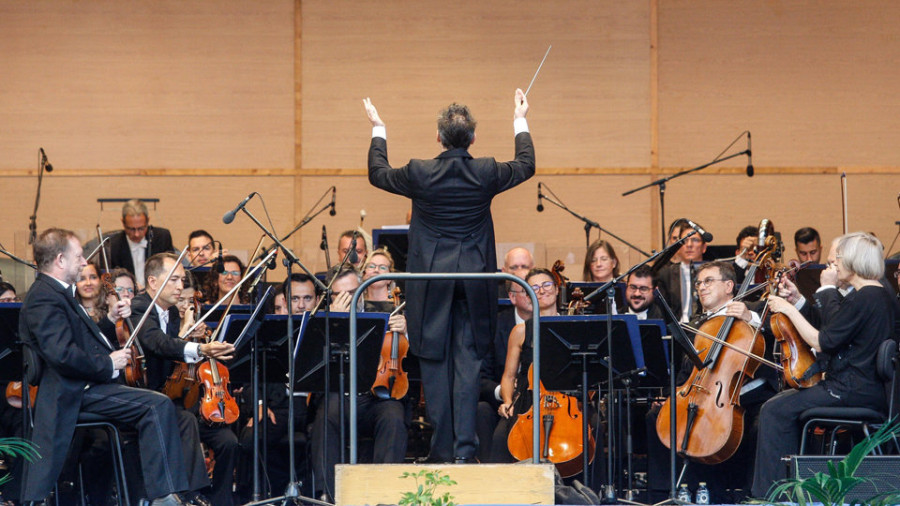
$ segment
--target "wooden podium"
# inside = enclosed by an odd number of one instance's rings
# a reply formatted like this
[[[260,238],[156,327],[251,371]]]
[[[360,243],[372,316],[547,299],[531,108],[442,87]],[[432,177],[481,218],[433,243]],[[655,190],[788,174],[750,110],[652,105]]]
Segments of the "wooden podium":
[[[457,485],[437,487],[436,494],[450,492],[456,505],[485,504],[535,504],[554,505],[554,472],[551,464],[520,463],[516,464],[441,464],[437,465],[419,464],[340,464],[336,466],[336,506],[358,506],[382,504],[397,504],[403,493],[416,490],[415,479],[399,477],[405,472],[416,473],[425,469],[441,470],[443,474],[456,481]]]

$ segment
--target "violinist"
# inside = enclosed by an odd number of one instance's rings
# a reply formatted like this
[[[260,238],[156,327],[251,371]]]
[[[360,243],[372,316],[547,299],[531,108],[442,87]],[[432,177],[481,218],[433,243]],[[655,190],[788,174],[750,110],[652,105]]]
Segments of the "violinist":
[[[392,312],[394,303],[391,299],[394,284],[391,280],[387,280],[369,285],[364,295],[365,309],[369,311]],[[367,280],[378,275],[387,274],[393,271],[394,262],[393,258],[386,248],[380,248],[373,251],[365,260],[363,264],[363,280]]]
[[[118,297],[114,294],[109,292],[104,285],[101,290],[103,297],[106,302],[107,306],[114,304],[119,298],[131,300],[135,297],[137,285],[133,274],[122,268],[114,268],[109,274],[109,278]]]
[[[224,268],[222,272],[210,272],[207,281],[204,291],[205,301],[210,304],[217,301],[226,294],[239,283],[246,271],[244,264],[238,257],[231,255],[227,255],[222,258]],[[248,304],[250,301],[247,284],[244,284],[233,296],[235,304]],[[222,304],[228,304],[229,300],[225,300]]]
[[[105,300],[101,295],[100,285],[99,268],[94,264],[89,262],[81,271],[76,286],[76,298],[84,310],[95,323],[99,322],[103,316],[105,307]]]
[[[701,481],[706,481],[712,499],[716,504],[739,503],[745,498],[749,489],[757,429],[757,417],[760,405],[776,393],[773,380],[757,378],[743,384],[740,393],[740,406],[744,408],[744,434],[739,447],[733,456],[720,464],[708,465],[692,462],[688,464],[682,483],[689,483],[693,488]],[[734,300],[736,282],[734,270],[730,262],[710,262],[701,265],[697,270],[695,285],[703,312],[688,323],[691,328],[696,329],[709,319],[719,316],[732,316],[749,324],[755,329],[761,325],[760,315],[751,310],[742,302]],[[652,435],[648,439],[648,460],[655,464],[651,469],[651,487],[656,490],[665,489],[668,485],[667,449],[660,442],[658,437],[653,437],[656,433],[656,420],[659,415],[659,405],[648,411],[648,429]],[[693,364],[685,357],[682,361],[676,381],[680,385],[686,381],[693,370]],[[708,348],[710,341],[698,336],[693,339],[698,350]],[[771,351],[771,345],[766,348]]]
[[[839,282],[852,286],[854,290],[842,298],[835,313],[818,329],[810,324],[791,303],[776,295],[769,296],[770,310],[788,315],[801,338],[816,351],[830,355],[823,380],[806,389],[784,391],[766,403],[760,414],[760,425],[767,429],[759,436],[752,492],[755,497],[764,497],[774,482],[782,478],[780,460],[783,455],[796,453],[799,447],[801,428],[799,416],[807,408],[832,406],[865,407],[881,410],[887,406],[882,382],[876,377],[875,361],[878,348],[883,341],[894,336],[895,300],[879,281],[884,275],[883,247],[879,240],[869,234],[858,232],[841,236],[834,249],[835,263],[828,266],[835,271]]]
[[[406,454],[408,423],[406,399],[378,399],[368,389],[358,395],[358,428],[361,435],[374,437],[373,463],[403,463]],[[330,499],[334,497],[334,467],[340,457],[340,396],[333,391],[329,396],[327,417],[324,411],[323,397],[319,396],[311,432],[313,468],[317,476],[324,477],[323,483],[317,481],[317,485],[324,485],[324,489],[315,492],[326,496]],[[354,268],[346,268],[338,272],[332,286],[335,301],[331,306],[332,311],[347,311],[353,294],[360,285],[360,275]],[[391,330],[406,334],[406,319],[399,314],[392,317],[389,323]],[[349,409],[345,404],[345,423],[349,423]],[[325,438],[326,420],[328,433]]]
[[[171,401],[159,394],[125,386],[116,380],[128,361],[131,350],[116,350],[114,342],[100,332],[75,301],[73,286],[86,263],[80,241],[72,231],[52,228],[40,233],[34,243],[34,258],[39,271],[22,307],[19,331],[21,339],[32,347],[43,363],[43,371],[39,383],[40,393],[35,402],[32,442],[39,446],[42,458],[25,465],[23,502],[46,500],[58,478],[66,459],[79,413],[91,413],[137,428],[145,489],[154,506],[183,504],[175,493],[188,489],[184,461],[177,430],[177,419]]]
[[[145,274],[146,292],[134,298],[132,322],[136,325],[145,312],[153,310],[141,331],[139,338],[147,357],[147,386],[149,390],[159,391],[174,368],[176,362],[196,363],[208,356],[218,359],[230,359],[235,349],[228,343],[199,343],[187,342],[179,338],[180,318],[176,304],[184,286],[185,272],[181,265],[176,266],[177,256],[170,253],[161,253],[151,257],[144,268]],[[216,471],[213,475],[212,504],[232,505],[231,490],[233,473],[238,451],[237,437],[228,427],[211,427],[204,423],[198,423],[197,414],[186,410],[176,404],[182,436],[182,447],[186,459],[187,475],[193,492],[189,499],[196,503],[203,504],[210,501],[197,492],[210,485],[200,445],[202,440],[214,451],[216,458]],[[161,285],[168,272],[174,268],[174,272],[167,284]],[[148,307],[158,292],[158,297],[153,309]]]
[[[509,335],[506,360],[500,387],[501,404],[498,409],[498,413],[502,419],[496,427],[491,445],[491,462],[512,462],[515,461],[508,448],[508,437],[520,414],[525,413],[530,408],[532,396],[527,390],[529,385],[528,371],[532,361],[532,342],[531,319],[523,323],[515,326]],[[526,281],[533,287],[538,299],[540,316],[556,316],[558,288],[554,276],[548,269],[534,268],[526,275]],[[603,452],[603,444],[602,427],[590,420],[599,433],[595,435],[596,448],[592,468],[592,482],[596,489],[600,489],[600,484],[606,475],[604,458],[599,458]],[[578,434],[580,440],[581,434],[579,429]],[[523,292],[522,297],[528,297]]]

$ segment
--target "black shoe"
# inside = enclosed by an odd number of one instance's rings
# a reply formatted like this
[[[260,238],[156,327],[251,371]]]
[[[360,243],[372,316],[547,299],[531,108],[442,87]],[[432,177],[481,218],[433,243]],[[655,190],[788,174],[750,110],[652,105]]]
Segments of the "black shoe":
[[[454,462],[456,464],[465,464],[474,463],[475,459],[474,458],[464,457],[455,457]]]
[[[183,501],[185,505],[196,506],[213,506],[211,501],[201,493],[193,491],[189,492],[182,493]]]

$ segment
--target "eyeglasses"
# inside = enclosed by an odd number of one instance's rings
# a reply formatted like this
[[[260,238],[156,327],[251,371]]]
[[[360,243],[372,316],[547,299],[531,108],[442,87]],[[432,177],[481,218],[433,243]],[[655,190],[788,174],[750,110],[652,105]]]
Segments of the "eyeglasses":
[[[137,227],[124,227],[124,230],[128,232],[134,233],[143,232],[147,230],[148,226],[146,224],[145,226]]]
[[[366,266],[366,269],[372,270],[376,270],[376,269],[383,272],[389,272],[390,270],[390,266],[388,265],[380,265],[372,263],[371,263]]]
[[[640,286],[632,284],[627,285],[627,290],[636,291],[642,293],[648,293],[652,290],[651,287],[645,286]]]
[[[713,282],[720,281],[724,281],[724,279],[720,278],[706,278],[701,281],[702,280],[698,280],[694,282],[694,287],[696,288],[700,288],[701,286],[705,287],[709,287]]]
[[[122,294],[129,293],[133,296],[135,292],[134,288],[119,287],[115,287],[116,294],[117,293],[121,295]]]
[[[241,271],[237,270],[238,271],[224,271],[219,274],[222,276],[226,276],[230,275],[234,277],[240,277],[241,275]]]
[[[546,281],[546,282],[539,284],[531,285],[532,289],[536,292],[540,291],[542,289],[546,291],[550,291],[555,285],[553,281]]]

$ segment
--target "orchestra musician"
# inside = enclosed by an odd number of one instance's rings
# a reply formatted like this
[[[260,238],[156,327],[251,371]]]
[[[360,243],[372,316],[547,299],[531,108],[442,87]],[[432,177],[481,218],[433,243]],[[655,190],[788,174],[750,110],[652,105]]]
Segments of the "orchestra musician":
[[[586,252],[583,269],[583,281],[590,282],[605,283],[610,281],[619,275],[617,256],[611,244],[607,241],[598,239],[589,246]]]
[[[174,407],[170,400],[161,394],[128,387],[117,381],[130,356],[131,350],[116,350],[115,341],[103,334],[75,300],[73,286],[86,263],[80,241],[71,231],[52,228],[40,233],[33,245],[34,258],[38,267],[38,275],[27,295],[21,312],[19,331],[20,337],[40,358],[42,369],[34,412],[34,424],[31,440],[39,447],[42,458],[25,465],[23,501],[42,501],[47,498],[62,469],[80,413],[92,413],[137,428],[145,489],[154,506],[183,504],[176,492],[189,490]],[[111,306],[116,318],[130,315],[128,303]]]
[[[360,434],[373,437],[373,463],[402,463],[406,455],[408,423],[406,399],[379,399],[369,390],[360,389],[357,402],[358,427]],[[313,467],[317,476],[323,477],[324,483],[317,483],[325,489],[315,491],[330,501],[334,496],[334,467],[341,455],[340,440],[340,401],[345,398],[345,423],[349,423],[349,409],[346,404],[347,399],[336,392],[329,392],[327,415],[324,408],[324,396],[317,396],[315,403],[316,411],[310,435]],[[360,276],[354,267],[346,267],[337,273],[331,286],[335,295],[330,310],[337,312],[348,312],[352,296],[360,285]],[[389,321],[389,330],[405,334],[407,329],[404,315],[396,314]]]
[[[807,389],[783,391],[764,404],[760,414],[760,425],[767,429],[759,435],[752,491],[755,497],[764,497],[774,483],[782,477],[780,462],[782,456],[796,452],[799,447],[801,429],[799,415],[807,408],[833,406],[884,408],[887,402],[882,384],[876,376],[875,360],[878,348],[883,341],[894,337],[895,301],[879,281],[884,272],[883,247],[879,240],[869,234],[858,232],[840,236],[835,249],[835,262],[828,265],[840,282],[852,286],[854,290],[842,298],[835,313],[819,328],[812,326],[791,303],[775,294],[769,297],[770,310],[788,315],[801,338],[816,351],[830,355],[824,380]]]
[[[533,146],[526,119],[528,104],[523,91],[515,91],[514,124],[516,156],[514,161],[499,163],[491,158],[473,158],[467,150],[475,140],[475,121],[465,105],[451,104],[439,116],[437,138],[445,150],[433,160],[414,160],[394,170],[388,162],[385,124],[368,98],[363,101],[373,131],[368,160],[369,180],[375,187],[410,198],[413,206],[409,232],[408,272],[494,272],[497,265],[490,203],[495,196],[529,179],[535,171]],[[477,450],[476,415],[479,387],[478,373],[482,359],[492,344],[496,326],[497,290],[495,283],[479,281],[421,281],[407,283],[407,311],[410,323],[410,352],[418,357],[423,377],[430,378],[424,384],[427,414],[434,426],[429,460],[441,462],[473,462]]]
[[[220,342],[204,343],[188,342],[179,338],[181,326],[177,303],[183,289],[186,274],[182,265],[176,265],[178,257],[171,253],[159,253],[149,258],[144,268],[146,292],[132,299],[132,321],[136,326],[146,311],[152,311],[140,332],[139,339],[146,355],[147,367],[147,388],[153,391],[159,391],[175,367],[176,362],[196,363],[207,357],[226,360],[231,358],[234,351],[233,344]],[[213,504],[232,505],[232,487],[234,470],[238,453],[237,436],[226,426],[214,427],[200,421],[196,407],[187,410],[179,399],[176,404],[182,438],[182,446],[186,461],[187,473],[193,493],[189,499],[196,504],[207,504],[211,498]],[[206,499],[198,491],[207,487],[209,481],[200,445],[201,441],[212,449],[216,458],[210,499]],[[174,271],[168,282],[163,285],[166,276],[174,267]],[[159,296],[151,309],[150,304],[158,292]]]
[[[626,279],[625,301],[626,307],[617,309],[619,314],[635,314],[639,320],[654,319],[663,319],[663,311],[655,301],[654,289],[658,287],[651,267],[645,265],[640,267],[630,274]]]
[[[104,315],[105,299],[101,295],[99,270],[95,263],[88,262],[79,275],[76,285],[76,299],[91,319],[97,324]]]
[[[203,292],[206,302],[211,304],[217,301],[231,290],[241,280],[245,273],[246,269],[242,261],[237,257],[233,255],[224,255],[222,260],[224,268],[222,272],[210,271],[207,279],[207,283]],[[232,297],[235,304],[247,304],[251,301],[248,292],[248,285],[244,283]],[[229,300],[224,300],[222,304],[228,304]]]
[[[700,234],[696,234],[686,239],[678,252],[682,261],[664,266],[658,271],[657,282],[661,293],[676,314],[682,322],[689,322],[699,312],[700,306],[694,284],[693,263],[701,262],[707,246]],[[681,239],[694,231],[686,220],[675,226]]]
[[[170,232],[166,228],[152,227],[149,223],[148,210],[146,204],[136,198],[126,202],[122,208],[122,220],[123,230],[112,235],[109,240],[109,256],[110,268],[121,267],[134,274],[138,283],[142,283],[145,278],[143,270],[146,260],[155,253],[174,251]]]

